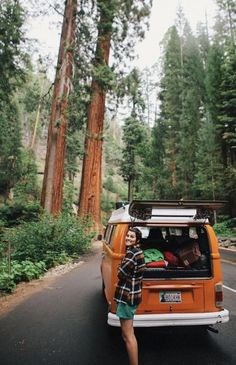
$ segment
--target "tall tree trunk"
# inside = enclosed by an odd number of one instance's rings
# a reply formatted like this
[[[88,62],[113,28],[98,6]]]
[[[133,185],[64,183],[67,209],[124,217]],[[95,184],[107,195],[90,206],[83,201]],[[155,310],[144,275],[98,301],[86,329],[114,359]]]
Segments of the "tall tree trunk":
[[[102,228],[101,219],[101,202],[102,180],[102,158],[103,136],[103,129],[105,109],[106,90],[97,79],[93,78],[91,88],[91,100],[88,109],[88,115],[85,140],[84,154],[79,203],[79,216],[83,216],[88,215],[94,220],[94,228],[97,232],[101,232]],[[95,56],[95,67],[107,65],[108,66],[111,40],[111,28],[113,16],[105,11],[101,11],[98,27],[98,37]],[[107,5],[109,7],[109,1]]]
[[[49,212],[56,216],[60,213],[62,205],[64,170],[65,150],[66,145],[67,121],[68,98],[71,88],[71,80],[73,73],[73,51],[75,40],[76,19],[77,11],[77,0],[67,0],[65,3],[65,7],[57,66],[57,70],[54,85],[54,90],[52,102],[50,122],[48,134],[47,151],[43,184],[41,199],[41,205]]]

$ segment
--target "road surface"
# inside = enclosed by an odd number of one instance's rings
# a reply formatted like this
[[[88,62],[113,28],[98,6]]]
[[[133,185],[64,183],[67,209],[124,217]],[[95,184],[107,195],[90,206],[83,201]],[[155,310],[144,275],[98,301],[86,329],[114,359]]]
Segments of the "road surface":
[[[101,365],[129,365],[123,341],[120,335],[120,328],[110,332],[106,324],[106,309],[101,292],[101,282],[99,266],[101,253],[99,248],[92,254],[87,256],[84,263],[77,268],[59,277],[53,282],[28,298],[13,309],[13,310],[0,316],[0,365]],[[236,365],[236,264],[223,263],[225,305],[230,311],[230,322],[219,326],[219,335],[208,331],[205,335],[195,330],[189,330],[165,328],[136,329],[140,353],[140,365],[174,365]]]

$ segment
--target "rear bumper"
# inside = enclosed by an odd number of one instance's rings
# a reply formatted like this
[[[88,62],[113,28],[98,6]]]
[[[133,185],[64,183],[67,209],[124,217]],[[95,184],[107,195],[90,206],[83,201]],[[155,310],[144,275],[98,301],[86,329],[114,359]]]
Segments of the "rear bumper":
[[[219,323],[224,323],[229,321],[229,310],[225,309],[218,312],[200,313],[189,313],[155,314],[143,314],[134,316],[134,327],[152,327],[175,326],[183,326],[206,325],[211,325]],[[120,323],[119,319],[114,313],[108,312],[108,324],[112,326],[119,327]]]

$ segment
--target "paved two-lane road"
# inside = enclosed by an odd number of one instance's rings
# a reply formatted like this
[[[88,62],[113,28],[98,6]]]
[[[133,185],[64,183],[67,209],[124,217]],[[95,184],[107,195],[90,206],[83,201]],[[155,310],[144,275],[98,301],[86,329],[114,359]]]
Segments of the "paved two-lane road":
[[[0,317],[0,365],[114,365],[128,365],[127,355],[118,328],[115,334],[111,334],[106,325],[106,310],[101,293],[101,281],[99,267],[101,254],[98,249],[93,255],[87,256],[84,264],[68,273],[58,278],[49,286],[36,293],[16,307],[13,311]],[[167,365],[173,364],[178,365],[188,364],[195,365],[236,365],[236,293],[225,288],[225,307],[231,311],[231,319],[229,323],[219,326],[219,334],[209,333],[203,335],[195,331],[171,329],[136,329],[140,352],[140,365],[152,365],[156,364]],[[236,289],[236,266],[228,263],[223,263],[224,282],[227,288]]]

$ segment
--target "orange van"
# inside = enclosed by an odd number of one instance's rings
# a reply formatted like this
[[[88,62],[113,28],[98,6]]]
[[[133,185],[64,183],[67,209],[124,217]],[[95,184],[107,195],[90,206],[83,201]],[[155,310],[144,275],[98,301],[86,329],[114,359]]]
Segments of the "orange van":
[[[229,311],[223,307],[223,299],[222,276],[220,258],[216,236],[209,220],[214,211],[222,206],[223,202],[206,201],[140,201],[135,200],[129,205],[125,205],[114,211],[109,220],[104,234],[101,270],[104,294],[108,305],[108,324],[112,326],[120,326],[119,319],[116,315],[116,304],[113,298],[117,281],[117,268],[125,254],[125,236],[130,226],[136,226],[141,230],[142,234],[141,246],[144,253],[146,265],[143,281],[142,294],[142,302],[139,306],[134,319],[134,327],[187,326],[207,326],[227,322],[229,318]]]

